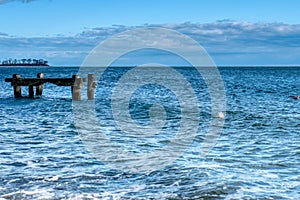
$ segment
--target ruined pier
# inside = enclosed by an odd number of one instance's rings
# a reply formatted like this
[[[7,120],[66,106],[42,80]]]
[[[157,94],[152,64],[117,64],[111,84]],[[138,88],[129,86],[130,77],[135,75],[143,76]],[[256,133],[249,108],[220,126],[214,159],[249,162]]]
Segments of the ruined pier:
[[[87,87],[87,94],[88,100],[94,100],[94,92],[96,87],[96,83],[94,81],[94,74],[88,74],[88,80],[86,78],[82,78],[77,75],[73,75],[72,78],[44,78],[44,74],[42,73],[38,73],[36,78],[22,78],[20,74],[13,74],[13,78],[7,78],[6,77],[5,82],[10,82],[13,87],[14,91],[14,97],[17,98],[21,98],[22,96],[22,86],[28,86],[29,99],[30,98],[34,98],[36,94],[36,96],[42,96],[44,85],[46,83],[50,83],[54,84],[58,86],[64,86],[71,87],[72,96],[72,100],[81,100],[81,91],[84,87],[84,82],[88,81]],[[36,88],[36,92],[34,96],[34,87]]]

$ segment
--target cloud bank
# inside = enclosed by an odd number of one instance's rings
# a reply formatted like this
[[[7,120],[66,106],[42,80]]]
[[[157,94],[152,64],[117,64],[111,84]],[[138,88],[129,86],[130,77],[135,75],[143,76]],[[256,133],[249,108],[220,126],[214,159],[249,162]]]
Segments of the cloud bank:
[[[84,59],[92,49],[102,41],[115,34],[128,30],[141,27],[159,27],[173,29],[189,36],[195,40],[205,48],[218,65],[300,65],[300,24],[293,25],[280,23],[262,23],[238,22],[227,20],[223,20],[212,23],[199,24],[201,23],[192,23],[188,22],[179,24],[146,24],[142,26],[128,26],[116,25],[109,27],[98,27],[85,30],[71,37],[62,36],[52,37],[26,38],[9,36],[4,33],[0,33],[0,53],[1,57],[24,57],[28,56],[35,57],[42,57],[48,59],[52,64],[59,65],[80,65]]]

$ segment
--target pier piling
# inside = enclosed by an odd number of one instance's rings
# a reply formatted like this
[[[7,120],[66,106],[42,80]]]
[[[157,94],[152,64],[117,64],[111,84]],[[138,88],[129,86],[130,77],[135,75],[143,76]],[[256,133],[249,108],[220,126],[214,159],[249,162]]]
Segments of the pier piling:
[[[88,74],[88,87],[87,92],[88,100],[94,100],[94,91],[96,87],[96,83],[94,81],[94,74]]]
[[[73,75],[72,77],[74,80],[74,84],[75,85],[71,86],[72,96],[72,100],[76,100],[80,101],[81,99],[81,90],[80,92],[81,87],[80,89],[81,80],[79,76],[80,75]]]
[[[28,90],[29,96],[29,98],[32,98],[33,100],[34,96],[34,86],[30,85]]]
[[[21,98],[22,96],[22,91],[21,86],[15,85],[12,83],[12,84],[14,88],[14,97],[17,98]],[[19,79],[20,77],[21,79],[21,75],[19,74],[13,74],[13,78]]]
[[[41,85],[36,86],[36,95],[38,96],[42,96],[43,88],[44,88],[44,84],[39,84]],[[44,78],[44,74],[42,73],[38,73],[37,76],[37,78]]]

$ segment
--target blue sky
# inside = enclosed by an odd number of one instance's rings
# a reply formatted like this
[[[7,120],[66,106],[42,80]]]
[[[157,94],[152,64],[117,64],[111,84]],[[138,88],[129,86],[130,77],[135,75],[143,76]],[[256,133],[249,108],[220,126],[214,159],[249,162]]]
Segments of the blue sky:
[[[143,27],[154,26],[171,28],[188,35],[203,45],[218,65],[300,65],[300,1],[294,0],[253,0],[249,1],[235,0],[125,0],[31,0],[0,0],[0,59],[26,57],[42,57],[49,60],[52,65],[80,65],[89,52],[100,42],[116,33],[137,27]]]

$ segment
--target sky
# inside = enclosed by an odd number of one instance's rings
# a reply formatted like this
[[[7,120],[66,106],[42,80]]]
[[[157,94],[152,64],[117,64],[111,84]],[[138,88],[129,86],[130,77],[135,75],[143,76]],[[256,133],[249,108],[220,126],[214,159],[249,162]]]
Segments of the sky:
[[[0,60],[8,58],[22,58],[34,57],[47,59],[51,65],[80,65],[91,50],[101,42],[123,31],[141,27],[157,27],[170,28],[191,37],[204,47],[217,65],[300,65],[300,0],[253,0],[249,1],[233,0],[108,0],[0,0]]]

